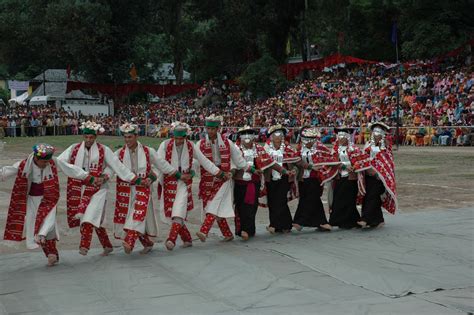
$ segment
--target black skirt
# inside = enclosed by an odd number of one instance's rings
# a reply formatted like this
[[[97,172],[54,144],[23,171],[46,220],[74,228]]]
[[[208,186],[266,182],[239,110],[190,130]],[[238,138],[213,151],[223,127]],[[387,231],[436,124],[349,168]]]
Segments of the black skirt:
[[[380,180],[375,176],[371,176],[365,175],[366,192],[362,208],[362,220],[366,222],[369,226],[376,226],[385,221],[384,220],[381,206],[382,206],[381,194],[385,193],[385,188],[381,180]]]
[[[333,195],[332,210],[329,221],[330,225],[346,229],[348,229],[360,226],[356,223],[360,220],[360,216],[357,210],[356,205],[358,190],[357,180],[349,180],[347,176],[346,177],[335,180],[335,185]]]
[[[323,204],[320,197],[321,196],[322,188],[319,181],[314,178],[307,178],[300,182],[299,183],[299,201],[293,222],[302,226],[309,227],[318,227],[321,225],[328,223],[324,210]]]
[[[249,236],[254,236],[256,228],[255,225],[255,219],[258,207],[258,200],[260,184],[235,182],[234,189],[234,198],[236,221],[236,235],[241,236],[242,231],[248,232]],[[255,197],[252,204],[245,203],[245,196],[249,185],[255,185]]]
[[[288,176],[283,176],[280,180],[276,181],[270,180],[272,181],[266,183],[267,189],[267,194],[269,213],[270,227],[274,227],[276,232],[283,232],[283,230],[292,230],[292,218],[290,210],[288,206],[288,193],[290,189],[290,185],[288,181]]]

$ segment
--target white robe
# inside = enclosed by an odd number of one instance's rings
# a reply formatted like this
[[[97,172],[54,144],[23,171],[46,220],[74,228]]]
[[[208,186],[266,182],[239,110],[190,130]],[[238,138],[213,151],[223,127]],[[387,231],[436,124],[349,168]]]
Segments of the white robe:
[[[98,192],[93,195],[89,204],[84,214],[80,217],[81,221],[81,224],[85,222],[89,223],[96,227],[100,227],[104,222],[106,202],[107,200],[107,192],[109,188],[108,182],[101,186]],[[104,149],[104,170],[108,167],[114,171],[121,179],[128,182],[133,180],[135,178],[135,174],[133,173],[123,165],[108,146],[103,145]],[[97,164],[98,162],[98,154],[94,154],[98,149],[93,147],[98,143],[94,143],[90,150],[84,149],[80,149],[75,160],[75,165],[83,169],[88,172],[92,163]],[[73,144],[62,153],[58,158],[59,159],[68,162],[70,161],[71,153],[77,144]]]
[[[215,175],[219,174],[220,170],[198,150],[193,145],[193,165],[189,166],[189,155],[186,142],[184,143],[180,154],[177,149],[176,142],[173,146],[170,164],[166,159],[166,150],[168,145],[171,140],[169,139],[162,142],[158,150],[158,155],[167,165],[167,167],[171,167],[175,172],[179,170],[187,170],[192,168],[196,171],[198,168],[198,163],[203,166],[204,169],[210,173]],[[187,185],[181,180],[177,180],[177,190],[174,203],[173,204],[171,218],[167,218],[164,214],[164,193],[161,194],[160,203],[160,217],[163,222],[169,223],[172,217],[178,217],[186,220],[187,214],[187,206],[188,196]],[[160,181],[163,187],[163,179],[161,176]]]
[[[231,179],[223,183],[223,184],[216,194],[213,199],[208,202],[204,210],[206,212],[222,218],[231,218],[235,216],[233,206],[233,197],[234,181]],[[230,150],[231,162],[231,168],[243,169],[247,168],[247,163],[243,157],[239,148],[231,141],[224,138],[224,141],[228,141]],[[213,147],[213,157],[214,161],[220,161],[220,154],[216,146],[210,146]],[[202,154],[200,147],[202,141],[210,141],[207,139],[198,141],[195,146],[196,150]],[[219,133],[217,139],[219,146],[225,145],[223,144]],[[218,158],[215,157],[219,154]],[[215,165],[218,167],[221,165]]]
[[[36,237],[34,234],[37,212],[43,197],[41,196],[31,196],[27,195],[27,207],[23,232],[23,237],[26,237],[26,245],[28,249],[34,249],[39,247]],[[56,205],[49,213],[44,220],[38,231],[38,236],[44,236],[48,239],[59,239],[58,230],[56,219]],[[84,180],[89,174],[80,168],[55,158],[52,159],[58,167],[58,171],[61,171],[69,177]],[[43,171],[34,163],[26,163],[25,165],[24,171],[27,175],[28,181],[28,191],[32,183],[42,183],[43,173],[48,171],[51,172],[49,164]],[[21,161],[11,166],[7,166],[0,168],[0,178],[2,182],[9,177],[12,177],[17,175]]]
[[[118,224],[114,224],[114,233],[115,237],[122,239],[125,237],[125,229],[137,231],[142,234],[146,234],[152,236],[157,236],[158,228],[155,211],[153,205],[153,186],[151,189],[147,213],[144,221],[139,221],[133,220],[134,206],[136,191],[135,186],[131,184],[130,199],[126,220],[124,225]],[[136,161],[133,160],[130,150],[126,147],[123,160],[123,164],[135,174],[142,174],[146,173],[146,161],[142,143],[138,143],[138,147],[136,149]],[[154,149],[148,147],[150,155],[150,163],[152,168],[155,168],[162,172],[167,174],[171,173],[175,170],[162,162]],[[118,158],[121,150],[121,148],[114,153]],[[111,177],[112,171],[108,168],[106,171]]]

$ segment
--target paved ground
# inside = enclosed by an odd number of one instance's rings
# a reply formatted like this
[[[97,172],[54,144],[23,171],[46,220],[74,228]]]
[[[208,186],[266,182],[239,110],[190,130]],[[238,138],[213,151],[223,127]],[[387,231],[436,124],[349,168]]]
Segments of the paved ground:
[[[196,241],[194,248],[165,252],[162,242],[170,228],[161,222],[156,252],[144,257],[135,253],[130,256],[124,254],[118,243],[114,255],[105,258],[94,248],[86,258],[78,255],[79,230],[67,229],[65,211],[65,178],[61,174],[62,196],[58,210],[61,240],[59,244],[61,259],[60,266],[45,268],[45,259],[40,251],[26,251],[24,245],[14,246],[0,241],[0,314],[95,314],[99,313],[126,314],[214,314],[449,314],[474,313],[474,279],[473,273],[474,251],[474,184],[474,148],[421,148],[405,147],[395,153],[400,209],[400,215],[387,217],[387,228],[374,231],[334,231],[330,233],[316,233],[311,230],[272,237],[263,230],[268,221],[267,209],[259,209],[257,220],[259,227],[257,237],[250,242],[221,243],[215,230],[209,242],[202,244]],[[8,165],[26,156],[31,146],[20,142],[13,142],[0,149],[0,166]],[[3,231],[13,179],[0,184],[0,235]],[[199,225],[201,212],[199,207],[190,213],[189,226],[193,236]],[[111,228],[113,187],[107,212],[107,227]],[[103,139],[114,147],[118,139]],[[61,138],[60,148],[70,141]],[[294,211],[297,203],[293,201],[289,206]],[[98,245],[94,238],[93,247]]]
[[[95,249],[85,258],[70,250],[61,252],[61,265],[50,269],[42,265],[44,259],[40,253],[19,253],[0,256],[0,313],[11,314],[228,314],[459,314],[474,313],[473,239],[474,208],[447,211],[437,211],[410,213],[388,218],[385,229],[370,231],[334,231],[330,233],[321,233],[310,230],[287,235],[271,236],[264,233],[262,225],[256,238],[246,243],[239,241],[222,244],[214,234],[207,243],[195,243],[194,248],[178,248],[172,252],[165,252],[162,246],[146,257],[135,254],[128,256],[119,250],[109,257],[101,257]]]

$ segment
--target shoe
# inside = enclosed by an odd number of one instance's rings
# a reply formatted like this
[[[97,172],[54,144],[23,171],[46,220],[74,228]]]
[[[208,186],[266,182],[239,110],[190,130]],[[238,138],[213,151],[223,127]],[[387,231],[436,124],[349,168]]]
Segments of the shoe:
[[[192,247],[193,243],[191,242],[183,242],[182,246],[180,247],[185,248]]]
[[[196,233],[197,237],[199,238],[201,242],[205,242],[207,237],[207,235],[202,232],[201,233],[200,231]]]
[[[293,224],[293,229],[294,227],[297,231],[301,231],[303,228],[300,224],[294,223]]]
[[[275,228],[270,226],[267,226],[266,229],[270,234],[275,234],[276,232]]]
[[[319,226],[318,229],[319,231],[324,232],[328,232],[332,230],[332,226],[328,224],[323,224]]]
[[[153,248],[153,246],[146,246],[148,247],[144,247],[140,252],[141,255],[143,255],[147,254],[151,252]]]
[[[88,253],[88,249],[83,247],[80,247],[79,251],[79,255],[80,254],[84,256],[86,256]]]
[[[48,258],[48,264],[46,265],[51,266],[55,266],[53,265],[57,264],[58,260],[57,255],[53,254],[49,254],[51,255],[48,255],[47,260]]]
[[[176,244],[171,241],[171,240],[167,240],[165,244],[165,245],[167,249],[168,250],[170,251],[174,249],[175,245]]]

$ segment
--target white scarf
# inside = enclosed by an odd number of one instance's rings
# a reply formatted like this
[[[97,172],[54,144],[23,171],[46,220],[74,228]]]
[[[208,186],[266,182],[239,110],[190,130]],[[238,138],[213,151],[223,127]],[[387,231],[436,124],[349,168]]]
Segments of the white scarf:
[[[181,168],[181,172],[190,170],[191,165],[189,165],[189,159],[188,144],[188,140],[185,140],[183,144],[182,151],[180,159],[179,158],[179,154],[177,148],[176,142],[174,142],[171,156],[171,160],[170,164],[177,170]]]
[[[144,177],[146,176],[147,164],[146,156],[144,151],[143,146],[139,141],[138,144],[136,148],[137,152],[137,171],[136,175],[140,177]],[[124,154],[122,163],[130,170],[132,170],[132,165],[130,155],[130,150],[127,145],[126,147],[125,145],[125,154]]]
[[[99,162],[99,151],[97,142],[94,142],[90,149],[89,150],[89,165],[87,170],[85,171],[90,171],[92,163],[97,165]],[[83,140],[77,153],[74,165],[78,166],[82,169],[83,168],[84,156],[86,152],[85,144]]]

